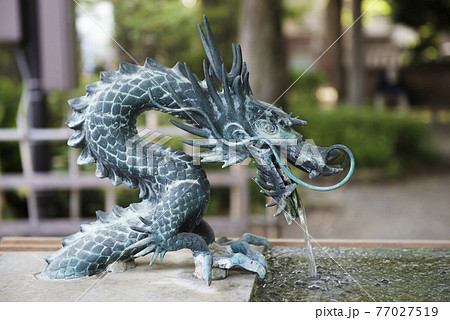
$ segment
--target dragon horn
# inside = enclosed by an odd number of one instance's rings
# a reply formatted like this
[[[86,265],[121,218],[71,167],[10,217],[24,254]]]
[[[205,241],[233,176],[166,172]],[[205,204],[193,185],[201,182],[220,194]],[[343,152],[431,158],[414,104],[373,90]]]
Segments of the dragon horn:
[[[202,130],[191,126],[186,125],[182,123],[169,119],[170,122],[177,127],[187,132],[201,137],[208,138],[209,136],[209,134]]]
[[[307,122],[303,120],[296,118],[291,118],[292,125],[296,125],[303,126],[307,125]]]
[[[243,82],[242,86],[244,91],[247,95],[250,95],[252,93],[249,82],[249,73],[247,70],[247,65],[244,61],[242,71],[243,78]]]
[[[233,54],[233,63],[229,75],[230,78],[233,79],[240,75],[242,70],[242,53],[240,45],[236,46],[233,42],[232,46]]]
[[[240,104],[244,104],[245,100],[245,95],[241,85],[241,80],[239,76],[236,76],[234,80],[232,86],[233,90],[236,94],[239,99],[240,103]]]
[[[180,141],[191,146],[194,146],[202,148],[207,148],[211,149],[216,147],[217,145],[217,143],[215,141],[211,143],[206,143],[204,142],[209,140],[200,140],[201,143],[197,143],[199,142],[199,140],[195,140],[197,141],[182,139],[180,137],[179,141]]]
[[[191,71],[187,64],[185,64],[185,68],[190,82],[197,98],[200,103],[205,111],[209,109],[209,102],[202,89],[198,83],[198,81],[194,75]]]
[[[230,90],[227,84],[226,75],[226,69],[224,64],[222,64],[222,77],[221,82],[222,80],[224,94],[226,103],[230,107],[234,106],[233,100],[231,96]]]
[[[224,63],[217,46],[207,19],[205,14],[203,17],[205,27],[206,37],[200,24],[198,26],[200,33],[201,38],[206,54],[218,79],[222,79],[222,66]],[[226,86],[226,83],[222,83],[222,85]]]
[[[210,94],[214,102],[214,105],[219,109],[221,109],[218,111],[223,111],[223,105],[222,101],[217,92],[219,90],[214,80],[209,72],[206,60],[203,60],[203,65],[205,80],[207,85],[208,91]]]

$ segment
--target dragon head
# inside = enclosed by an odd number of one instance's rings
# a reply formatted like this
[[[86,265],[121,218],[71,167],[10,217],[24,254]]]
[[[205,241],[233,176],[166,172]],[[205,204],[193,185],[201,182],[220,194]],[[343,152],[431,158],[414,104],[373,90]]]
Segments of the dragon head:
[[[200,35],[209,63],[203,61],[204,80],[200,81],[190,70],[187,64],[174,66],[176,71],[187,78],[192,89],[192,94],[185,94],[188,98],[181,98],[182,94],[170,89],[172,95],[178,106],[177,110],[172,109],[170,113],[182,119],[191,126],[175,121],[170,121],[181,129],[205,139],[191,141],[181,140],[185,143],[210,150],[199,153],[202,162],[223,162],[225,167],[241,162],[248,158],[252,158],[257,169],[259,178],[255,179],[265,195],[274,199],[268,205],[279,205],[275,216],[284,211],[288,223],[298,216],[299,198],[295,191],[297,184],[316,190],[331,190],[341,186],[349,179],[353,171],[354,161],[349,149],[341,144],[326,148],[318,147],[304,141],[302,135],[293,127],[306,125],[306,122],[290,115],[279,108],[255,98],[249,84],[249,73],[243,60],[240,46],[232,44],[233,54],[233,63],[230,71],[227,71],[214,39],[206,17],[204,17],[205,32],[199,24]],[[351,158],[351,167],[345,179],[337,185],[330,187],[315,187],[304,182],[292,175],[289,165],[290,164],[308,173],[310,180],[319,176],[329,176],[342,171],[348,162]],[[340,156],[342,150],[345,154],[345,160],[339,167],[330,164]]]

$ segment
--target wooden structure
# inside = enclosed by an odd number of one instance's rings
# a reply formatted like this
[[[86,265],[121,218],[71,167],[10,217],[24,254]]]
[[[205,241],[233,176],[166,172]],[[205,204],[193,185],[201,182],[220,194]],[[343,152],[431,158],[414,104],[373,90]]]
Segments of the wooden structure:
[[[450,248],[450,240],[358,240],[336,239],[320,239],[312,246],[331,247],[353,247],[376,248]],[[54,251],[61,248],[61,238],[57,237],[4,237],[0,239],[0,252],[19,251]],[[300,247],[305,245],[304,240],[292,239],[269,239],[272,246],[287,246]]]

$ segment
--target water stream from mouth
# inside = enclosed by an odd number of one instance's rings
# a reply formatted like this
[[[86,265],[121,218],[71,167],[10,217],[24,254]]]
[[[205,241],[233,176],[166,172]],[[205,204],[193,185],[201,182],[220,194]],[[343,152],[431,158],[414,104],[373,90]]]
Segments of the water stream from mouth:
[[[299,215],[300,225],[303,231],[305,242],[307,254],[308,262],[308,267],[310,276],[310,280],[317,280],[319,277],[317,273],[317,269],[313,252],[311,243],[311,239],[308,231],[306,217],[305,209],[301,200],[298,196],[297,198],[298,200],[300,205],[298,209],[299,209]]]
[[[334,145],[328,148],[327,154],[334,150],[340,150],[344,152],[345,156],[345,160],[339,169],[343,170],[350,159],[350,168],[345,178],[335,185],[327,187],[321,187],[308,184],[295,177],[290,170],[289,166],[285,166],[274,146],[268,141],[267,142],[268,146],[272,149],[276,162],[276,166],[278,171],[285,181],[292,182],[315,191],[330,191],[339,188],[347,182],[353,174],[355,166],[355,161],[352,153],[349,148],[343,145]],[[294,202],[297,207],[296,209],[300,222],[299,226],[301,227],[304,233],[304,237],[307,250],[310,280],[318,280],[317,270],[311,244],[311,239],[307,227],[305,209],[299,196],[296,190],[293,197]],[[295,217],[291,217],[295,222]]]

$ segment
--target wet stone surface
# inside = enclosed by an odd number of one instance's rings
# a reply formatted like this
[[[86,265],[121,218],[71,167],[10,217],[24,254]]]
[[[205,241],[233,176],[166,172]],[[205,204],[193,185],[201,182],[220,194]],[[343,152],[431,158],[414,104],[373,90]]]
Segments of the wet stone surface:
[[[293,247],[274,247],[271,252],[266,255],[269,269],[265,279],[258,279],[251,301],[401,301],[450,301],[450,249],[355,248],[313,248],[316,259],[319,280],[308,280],[309,275],[305,248]]]

